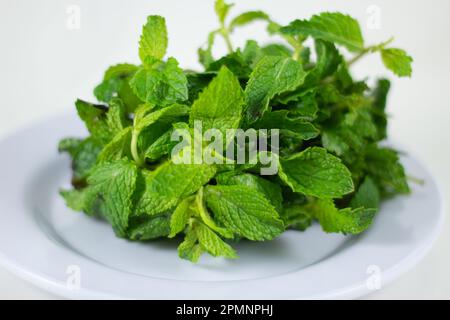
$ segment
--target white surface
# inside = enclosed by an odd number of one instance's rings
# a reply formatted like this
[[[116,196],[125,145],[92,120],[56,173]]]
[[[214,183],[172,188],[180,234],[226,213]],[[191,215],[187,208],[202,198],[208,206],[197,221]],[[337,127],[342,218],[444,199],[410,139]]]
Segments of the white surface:
[[[336,234],[325,234],[317,223],[305,232],[288,231],[278,238],[267,242],[241,242],[234,246],[241,258],[233,261],[205,256],[196,265],[179,259],[176,252],[179,239],[153,241],[149,243],[131,242],[116,237],[108,224],[68,209],[57,192],[60,187],[68,187],[71,175],[69,159],[56,153],[54,148],[60,137],[85,135],[85,129],[74,113],[65,116],[53,118],[14,135],[0,143],[0,149],[9,151],[0,160],[0,172],[3,178],[0,182],[0,263],[19,276],[49,291],[65,297],[80,299],[126,298],[139,299],[298,299],[353,298],[366,294],[378,285],[387,284],[415,265],[431,247],[441,228],[443,219],[442,199],[433,178],[417,161],[410,157],[403,158],[406,169],[427,181],[425,186],[413,186],[412,195],[393,198],[383,203],[370,230],[355,238]],[[33,153],[32,162],[27,156],[28,151]]]
[[[167,17],[170,35],[169,53],[177,57],[185,67],[196,66],[196,47],[204,42],[208,31],[216,25],[210,1],[111,1],[87,1],[47,0],[43,1],[1,0],[0,5],[0,37],[2,41],[0,56],[2,75],[0,82],[1,101],[0,136],[4,136],[27,124],[72,107],[75,97],[91,98],[91,90],[100,79],[105,68],[112,63],[137,60],[137,43],[140,27],[147,14],[158,13]],[[450,68],[450,37],[450,22],[447,16],[450,11],[450,2],[445,0],[419,1],[342,0],[330,1],[247,0],[238,2],[236,11],[259,7],[271,12],[274,19],[284,23],[295,17],[304,16],[323,10],[344,10],[362,20],[367,43],[380,41],[395,35],[395,44],[408,50],[415,59],[413,79],[395,81],[389,104],[391,114],[390,133],[393,140],[398,141],[424,161],[442,185],[445,199],[450,198],[450,175],[449,162],[450,128],[447,122],[450,118],[450,97],[448,93]],[[373,294],[368,298],[450,298],[450,282],[447,277],[450,266],[450,223],[447,219],[440,238],[431,252],[421,264],[391,285]],[[0,298],[48,298],[52,297],[17,279],[5,271],[0,271]],[[66,27],[67,7],[75,3],[81,7],[81,30],[71,30]],[[362,76],[378,73],[383,70],[378,58],[372,57],[356,66],[356,73]],[[381,30],[367,29],[367,7],[377,5],[381,10]],[[242,30],[242,34],[265,40],[261,24]],[[244,37],[237,35],[238,43],[243,43]]]

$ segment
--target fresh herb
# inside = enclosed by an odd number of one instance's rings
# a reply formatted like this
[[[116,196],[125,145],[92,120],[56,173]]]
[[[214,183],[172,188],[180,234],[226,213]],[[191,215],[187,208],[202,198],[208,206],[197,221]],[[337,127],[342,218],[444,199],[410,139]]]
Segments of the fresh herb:
[[[180,242],[178,252],[180,257],[196,262],[204,252],[216,257],[237,258],[237,254],[230,244],[242,239],[264,241],[273,239],[289,229],[305,231],[315,219],[326,232],[358,234],[370,227],[383,198],[411,192],[397,151],[379,145],[386,137],[387,115],[385,110],[391,82],[380,78],[372,88],[363,80],[353,79],[349,68],[366,54],[377,53],[386,67],[400,77],[411,76],[412,59],[404,50],[391,47],[392,39],[376,45],[366,45],[358,22],[346,14],[325,12],[306,20],[296,20],[284,27],[276,23],[263,11],[249,11],[230,19],[231,4],[217,0],[215,6],[219,22],[218,28],[210,33],[205,46],[199,49],[199,59],[205,69],[200,72],[183,70],[174,57],[166,57],[168,39],[165,18],[158,16],[149,16],[143,28],[139,44],[140,65],[118,64],[107,69],[102,81],[94,90],[98,104],[77,100],[76,107],[89,132],[87,138],[66,138],[59,143],[59,150],[71,154],[73,170],[73,190],[62,190],[61,194],[70,208],[103,218],[111,224],[117,236],[137,241],[166,237]],[[224,163],[178,163],[172,155],[178,144],[172,137],[180,128],[197,135],[196,123],[202,123],[203,130],[216,129],[230,139],[228,130],[279,130],[279,149],[272,155],[279,167],[276,175],[262,175],[258,158],[271,153],[256,153],[255,161],[241,164],[231,161]],[[250,39],[242,49],[232,45],[232,35],[237,29],[255,21],[266,23],[269,35],[277,35],[282,41],[262,45]],[[216,58],[213,54],[213,47],[220,36],[230,51],[224,57]],[[210,153],[217,159],[228,159],[224,151]],[[178,155],[191,155],[190,147],[179,150]],[[205,140],[196,138],[194,143],[205,145]],[[311,38],[313,44],[311,48],[305,44]],[[315,50],[315,60],[311,59],[311,50]]]

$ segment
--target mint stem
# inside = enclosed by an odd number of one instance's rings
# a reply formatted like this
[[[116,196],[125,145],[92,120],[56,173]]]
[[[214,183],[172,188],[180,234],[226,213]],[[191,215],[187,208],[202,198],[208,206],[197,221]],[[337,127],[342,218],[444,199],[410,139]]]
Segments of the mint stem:
[[[144,160],[140,156],[138,150],[138,141],[139,133],[137,130],[133,130],[131,144],[131,153],[134,160],[139,167],[142,167],[144,164]]]
[[[384,42],[377,45],[373,45],[363,49],[361,52],[347,62],[347,66],[349,67],[358,61],[368,53],[373,53],[377,52],[381,50],[386,46],[391,43],[394,39],[395,38],[390,38],[390,39]]]
[[[229,32],[226,28],[222,28],[220,31],[221,34],[224,39],[225,42],[229,53],[233,53],[234,51],[229,34]]]

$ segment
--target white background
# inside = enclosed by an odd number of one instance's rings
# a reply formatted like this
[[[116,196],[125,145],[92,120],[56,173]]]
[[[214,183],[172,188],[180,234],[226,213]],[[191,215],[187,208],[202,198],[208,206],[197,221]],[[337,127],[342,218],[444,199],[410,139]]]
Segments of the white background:
[[[120,62],[137,62],[137,43],[141,27],[148,14],[159,14],[166,17],[169,31],[169,55],[175,56],[183,67],[198,68],[196,50],[205,40],[208,32],[217,26],[213,10],[212,0],[44,0],[37,1],[13,0],[0,0],[0,139],[35,121],[71,109],[76,97],[92,99],[91,90],[100,80],[108,65]],[[273,19],[284,24],[295,18],[304,18],[321,11],[344,11],[360,19],[367,43],[376,43],[395,35],[394,45],[406,49],[414,58],[414,76],[410,79],[395,79],[389,102],[389,112],[392,116],[389,129],[391,138],[424,162],[440,182],[445,199],[450,199],[450,80],[450,1],[446,0],[337,0],[330,1],[308,0],[235,0],[234,13],[251,9],[261,9],[270,13]],[[450,222],[446,219],[443,231],[429,255],[417,266],[392,284],[366,298],[387,299],[410,298],[417,299],[450,298]],[[0,298],[51,299],[55,297],[32,286],[0,268]],[[369,75],[374,77],[386,73],[377,57],[370,57],[355,66],[355,74],[362,77]],[[241,29],[234,38],[236,45],[242,45],[247,37],[263,41],[268,40],[262,23]],[[81,8],[81,28],[75,31],[67,27],[68,10],[72,4]],[[375,8],[380,10],[380,29],[368,27],[369,12]],[[217,53],[224,48],[220,44]]]

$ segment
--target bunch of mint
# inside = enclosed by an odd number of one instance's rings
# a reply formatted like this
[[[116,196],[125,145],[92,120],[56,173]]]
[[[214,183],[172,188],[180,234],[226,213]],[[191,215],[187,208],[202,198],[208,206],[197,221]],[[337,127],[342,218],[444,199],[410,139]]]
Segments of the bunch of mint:
[[[308,20],[296,20],[286,26],[280,26],[262,11],[247,12],[228,20],[231,4],[218,0],[214,6],[221,25],[209,34],[207,45],[199,50],[199,59],[206,70],[199,72],[181,69],[175,57],[165,58],[168,41],[165,19],[159,16],[150,16],[143,28],[139,46],[141,65],[121,64],[110,67],[93,93],[100,102],[96,104],[78,100],[76,106],[79,116],[85,123],[90,135],[85,139],[68,138],[60,141],[59,150],[70,153],[73,163],[73,190],[62,190],[61,194],[70,208],[108,220],[118,237],[141,241],[165,237],[179,239],[179,257],[196,262],[202,253],[236,259],[237,254],[230,244],[239,240],[265,241],[273,239],[289,229],[305,231],[315,219],[326,232],[358,234],[370,227],[382,198],[410,191],[397,151],[378,145],[386,136],[387,117],[385,109],[390,82],[381,78],[372,89],[364,80],[355,80],[349,71],[351,65],[366,54],[379,53],[385,66],[398,76],[411,76],[411,59],[404,50],[388,47],[392,41],[365,47],[358,22],[349,16],[339,13],[321,13]],[[177,142],[172,139],[174,131],[183,128],[192,132],[196,121],[200,121],[205,129],[216,129],[222,132],[231,129],[278,129],[279,147],[275,157],[278,167],[277,175],[261,175],[259,162],[248,164],[175,163],[172,157]],[[243,48],[234,49],[230,37],[235,30],[256,20],[267,22],[268,32],[283,42],[262,45],[250,39]],[[215,40],[222,37],[230,52],[219,59],[214,58],[212,51]],[[354,57],[347,60],[339,50],[344,48]],[[306,45],[309,39],[312,48]]]

